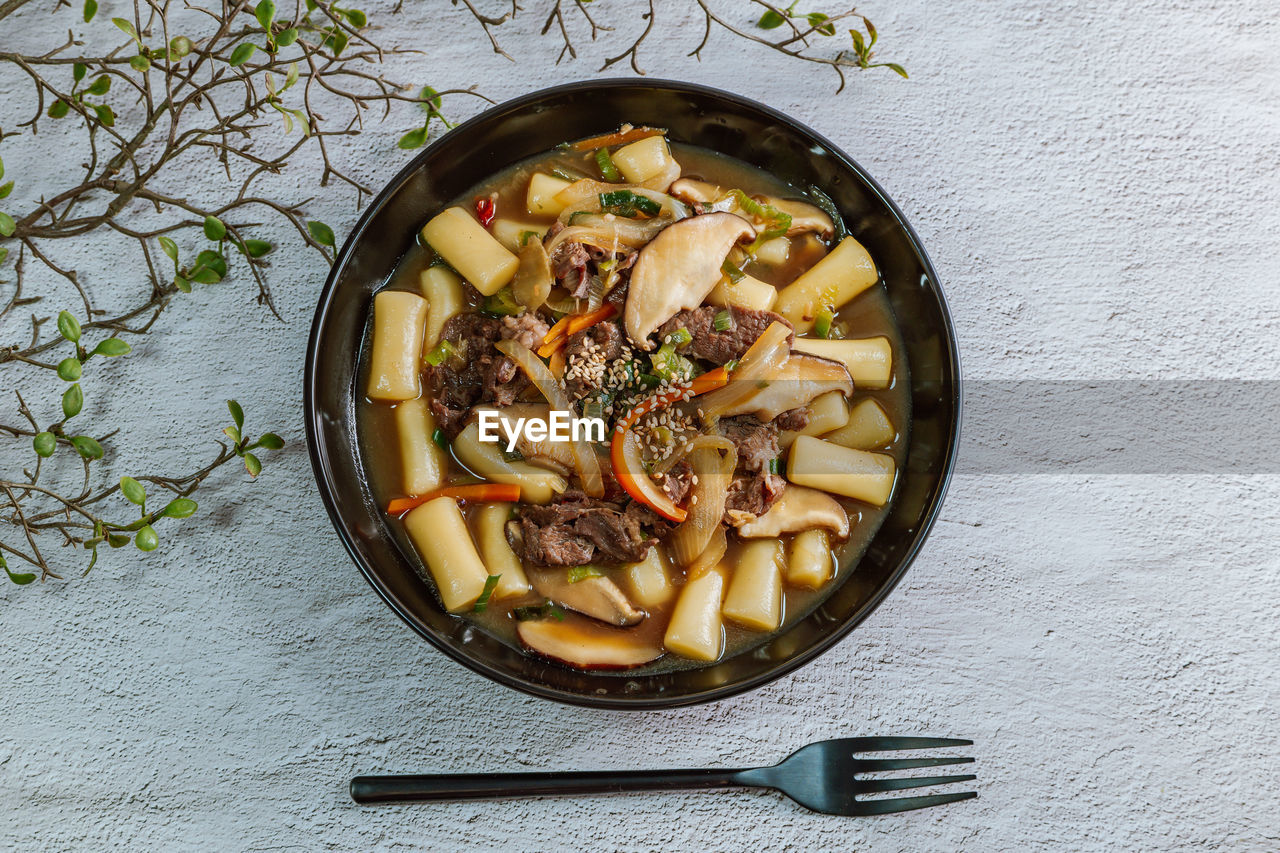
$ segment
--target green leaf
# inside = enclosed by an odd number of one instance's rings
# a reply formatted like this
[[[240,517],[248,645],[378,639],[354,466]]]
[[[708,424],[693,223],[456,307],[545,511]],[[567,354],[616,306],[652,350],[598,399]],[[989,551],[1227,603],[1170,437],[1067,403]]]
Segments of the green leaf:
[[[97,0],[85,0],[83,7],[83,19],[86,23],[91,22],[98,10],[98,4]]]
[[[287,47],[294,43],[298,38],[299,32],[296,28],[290,27],[275,35],[275,40],[277,45],[281,47]]]
[[[260,474],[262,467],[260,460],[252,453],[245,453],[244,456],[245,467],[251,477],[255,477]]]
[[[176,275],[174,281],[175,286],[181,291],[185,293],[190,293],[192,289],[190,281],[186,278],[180,275]]]
[[[65,339],[74,343],[79,341],[81,336],[81,327],[78,321],[70,312],[64,310],[59,313],[57,321],[57,327],[60,333]]]
[[[340,55],[348,43],[348,36],[343,32],[339,30],[334,32],[324,41],[324,45],[330,48],[335,57]]]
[[[46,431],[42,431],[33,437],[33,450],[40,456],[44,458],[50,457],[56,451],[56,437],[52,432]]]
[[[420,92],[423,108],[427,110],[429,113],[440,109],[442,104],[442,99],[437,90],[430,86],[424,86]]]
[[[108,357],[116,357],[131,353],[131,345],[119,338],[115,337],[110,337],[101,341],[91,353]]]
[[[274,247],[270,242],[258,239],[249,239],[244,241],[242,249],[249,257],[256,258],[262,257],[271,251]]]
[[[768,30],[774,29],[780,26],[784,23],[784,18],[779,14],[772,10],[766,10],[757,23],[757,27],[761,29]]]
[[[363,11],[354,9],[343,10],[342,13],[350,24],[357,29],[367,26],[367,16]]]
[[[9,214],[0,211],[0,236],[7,237],[11,236],[16,231],[16,223]]]
[[[136,41],[139,41],[137,30],[131,22],[123,18],[115,17],[111,19],[113,24]]]
[[[235,400],[227,400],[227,407],[233,419],[234,424],[238,430],[243,428],[245,418],[243,409],[239,403]]]
[[[226,226],[215,216],[209,215],[204,218],[203,230],[207,238],[213,241],[221,241],[226,235]]]
[[[57,119],[64,117],[69,113],[69,106],[66,101],[59,99],[53,102],[50,106],[47,113],[50,118]]]
[[[162,249],[167,256],[176,263],[178,262],[178,248],[174,240],[166,236],[160,236],[158,239]]]
[[[36,579],[36,575],[32,573],[15,573],[10,570],[4,557],[0,554],[0,567],[3,567],[10,581],[17,585],[25,585],[31,583]]]
[[[856,30],[851,29],[850,32],[851,38],[856,52],[861,56],[865,56],[867,48],[866,48],[862,34]]]
[[[89,94],[97,96],[106,94],[110,90],[111,79],[106,75],[102,75],[95,79],[85,91]]]
[[[120,486],[123,493],[127,500],[140,507],[145,505],[146,497],[146,492],[144,487],[136,480],[127,476],[120,477]]]
[[[407,150],[415,149],[420,147],[425,143],[427,131],[425,127],[412,130],[406,133],[398,140],[397,145],[400,149]]]
[[[75,382],[81,377],[82,371],[82,365],[78,358],[74,357],[67,357],[60,362],[57,367],[57,373],[59,377],[68,382]]]
[[[154,529],[150,525],[144,525],[137,533],[135,537],[135,544],[138,549],[147,552],[154,551],[158,546],[158,537]]]
[[[124,533],[107,533],[107,543],[113,548],[117,548],[122,547],[130,542],[130,537]]]
[[[104,452],[99,442],[92,438],[87,436],[80,435],[71,437],[70,440],[77,451],[83,458],[90,460],[96,460],[102,458]]]
[[[807,22],[820,34],[826,36],[835,36],[835,24],[826,22],[830,21],[827,15],[820,12],[814,12],[806,15]]]
[[[233,425],[223,429],[224,434],[235,444],[239,445],[241,438],[240,429]],[[239,448],[237,448],[237,452],[239,452]]]
[[[874,46],[878,37],[878,31],[871,21],[864,16],[863,21],[869,36],[870,36],[870,40],[868,47]]]
[[[73,63],[73,79],[78,83],[86,76],[88,68],[84,63]]]
[[[8,197],[11,193],[14,187],[15,183],[12,179],[6,183],[0,186],[0,199]]]
[[[0,158],[0,178],[4,177],[5,170],[2,156]]]
[[[82,409],[83,405],[83,393],[78,383],[76,383],[67,388],[62,397],[62,408],[65,418],[71,418],[78,414]]]
[[[255,446],[270,450],[278,450],[284,447],[284,440],[276,434],[272,433],[264,433],[258,440]]]
[[[275,16],[276,8],[273,0],[260,0],[255,9],[255,16],[261,26],[269,32]]]
[[[151,62],[148,57],[141,55],[136,55],[130,58],[129,63],[131,67],[140,72],[145,72],[150,68]]]
[[[256,45],[248,41],[237,46],[233,51],[229,60],[229,64],[233,67],[238,67],[246,63],[252,56],[256,49]]]
[[[885,66],[886,67],[898,74],[905,79],[909,79],[907,71],[900,65],[895,63],[886,63]]]
[[[3,264],[7,257],[9,253],[8,249],[0,246],[0,264]]]
[[[113,127],[115,122],[115,117],[111,107],[105,104],[93,105],[95,112],[99,120],[105,127]]]
[[[189,517],[197,511],[198,506],[195,501],[187,498],[176,498],[164,507],[160,514],[161,516],[180,519]]]
[[[189,38],[185,36],[176,36],[169,41],[169,49],[171,57],[176,60],[181,59],[190,54],[193,48],[193,44]]]
[[[311,220],[307,222],[308,230],[312,236],[319,244],[335,247],[335,237],[334,233],[330,227],[324,223],[317,220]]]
[[[227,272],[226,262],[222,255],[212,250],[203,250],[197,257],[197,263],[190,276],[190,280],[204,284],[212,284],[220,282]]]

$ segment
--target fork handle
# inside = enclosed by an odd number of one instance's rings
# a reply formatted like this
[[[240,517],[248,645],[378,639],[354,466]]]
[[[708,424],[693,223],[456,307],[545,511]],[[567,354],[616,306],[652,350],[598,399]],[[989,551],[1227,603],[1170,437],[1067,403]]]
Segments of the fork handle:
[[[383,775],[354,777],[349,785],[352,800],[360,804],[480,799],[532,796],[613,793],[634,791],[721,788],[746,784],[739,776],[742,770],[722,769],[676,769],[632,772],[597,771],[470,774]]]

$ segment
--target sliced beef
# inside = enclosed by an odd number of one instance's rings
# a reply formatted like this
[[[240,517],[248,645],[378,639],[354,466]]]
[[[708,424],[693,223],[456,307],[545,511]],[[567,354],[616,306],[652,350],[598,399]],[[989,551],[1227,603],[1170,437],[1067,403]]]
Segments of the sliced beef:
[[[575,333],[568,338],[565,351],[566,363],[573,363],[574,359],[583,357],[589,349],[602,354],[606,366],[622,354],[625,347],[625,335],[618,323],[605,321]],[[580,399],[597,386],[590,378],[576,375],[565,381],[566,389],[572,399]]]
[[[452,343],[458,355],[435,367],[425,366],[423,374],[431,400],[430,407],[440,429],[451,439],[461,431],[472,407],[480,403],[492,403],[498,406],[510,406],[531,383],[513,361],[495,349],[493,344],[504,339],[517,339],[532,349],[548,331],[547,325],[534,314],[527,312],[517,317],[494,318],[475,313],[459,314],[447,321],[442,331],[442,338]]]
[[[555,248],[550,257],[554,276],[558,279],[566,279],[574,270],[583,271],[591,257],[583,243],[573,241],[565,241]]]
[[[692,488],[691,480],[693,469],[687,459],[682,459],[666,472],[662,479],[662,487],[664,491],[675,504],[682,504],[687,497]]]
[[[780,413],[772,422],[780,431],[798,431],[803,429],[809,424],[811,416],[811,409],[806,405]]]
[[[668,524],[646,507],[633,501],[625,504],[590,498],[579,492],[565,492],[559,503],[551,505],[523,507],[521,520],[524,558],[537,565],[581,565],[596,559],[611,562],[636,562],[643,559],[650,547],[670,529]]]
[[[682,352],[716,364],[723,364],[741,357],[774,321],[781,322],[792,328],[789,322],[774,312],[733,306],[726,309],[713,306],[704,306],[694,309],[680,311],[658,329],[659,341],[681,328],[688,329],[693,339]],[[729,329],[723,332],[714,330],[714,317],[722,310],[729,310],[731,322]],[[786,341],[789,347],[795,337],[793,333]]]
[[[772,423],[763,423],[751,414],[721,419],[718,423],[718,431],[737,446],[738,460],[737,468],[753,473],[767,471],[770,462],[779,455],[778,428]]]
[[[501,335],[503,339],[513,339],[518,341],[528,349],[535,350],[539,347],[549,330],[549,326],[537,314],[527,311],[515,317],[508,316],[501,319],[502,324]]]
[[[739,473],[731,482],[726,499],[726,523],[732,523],[730,512],[743,512],[758,516],[764,514],[782,494],[786,487],[786,480],[779,475],[766,472],[756,473]]]

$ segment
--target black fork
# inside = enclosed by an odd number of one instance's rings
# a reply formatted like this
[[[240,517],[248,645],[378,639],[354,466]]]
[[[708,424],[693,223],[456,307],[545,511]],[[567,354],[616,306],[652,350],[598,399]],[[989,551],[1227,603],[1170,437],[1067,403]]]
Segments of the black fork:
[[[753,787],[776,789],[810,810],[830,814],[857,816],[903,812],[977,797],[973,791],[881,799],[859,799],[860,795],[874,794],[975,780],[974,774],[878,779],[857,778],[861,774],[970,763],[973,757],[863,758],[858,753],[971,746],[972,740],[893,736],[833,739],[806,745],[774,766],[743,769],[686,769],[620,772],[609,771],[375,776],[354,777],[350,785],[352,799],[361,804],[689,789]]]

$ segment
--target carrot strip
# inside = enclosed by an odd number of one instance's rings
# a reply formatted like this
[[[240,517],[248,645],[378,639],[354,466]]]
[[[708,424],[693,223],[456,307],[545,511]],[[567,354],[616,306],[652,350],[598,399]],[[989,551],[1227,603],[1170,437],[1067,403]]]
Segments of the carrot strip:
[[[635,141],[655,135],[665,135],[666,129],[647,127],[633,127],[626,130],[621,130],[577,141],[573,145],[574,150],[587,151],[604,147],[610,147]]]
[[[452,497],[459,500],[477,502],[510,502],[519,501],[521,488],[517,485],[488,483],[456,486],[446,486],[416,497],[397,498],[390,501],[387,510],[389,514],[398,516],[418,506],[440,497]]]
[[[679,523],[687,518],[687,511],[675,505],[664,492],[654,484],[647,473],[634,467],[639,454],[628,443],[631,439],[630,428],[643,417],[656,409],[684,399],[688,396],[696,396],[724,386],[729,382],[729,372],[724,366],[695,377],[688,388],[675,388],[663,393],[651,396],[629,411],[616,425],[610,446],[610,459],[615,477],[624,490],[634,499],[648,506],[667,520]]]
[[[543,343],[537,350],[537,356],[544,358],[550,357],[565,344],[570,336],[614,316],[618,310],[615,304],[609,303],[594,311],[579,315],[567,315],[557,322],[543,339]]]

